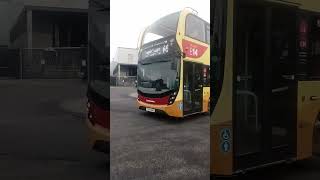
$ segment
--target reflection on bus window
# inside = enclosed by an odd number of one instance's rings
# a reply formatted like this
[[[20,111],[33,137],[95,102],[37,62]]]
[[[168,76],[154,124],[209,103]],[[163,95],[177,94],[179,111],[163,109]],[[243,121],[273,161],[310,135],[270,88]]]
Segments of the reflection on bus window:
[[[149,93],[161,93],[176,89],[179,83],[177,81],[178,77],[177,68],[172,68],[172,63],[174,62],[167,60],[169,61],[163,61],[155,63],[141,64],[138,69],[139,89]],[[178,62],[178,59],[174,60]]]
[[[189,15],[186,20],[186,35],[190,37],[198,40],[204,42],[206,42],[206,35],[205,24],[202,20],[198,18],[193,15]]]
[[[90,86],[98,93],[104,97],[108,97],[109,93],[109,89],[108,84],[109,77],[107,76],[109,71],[109,62],[107,62],[108,53],[105,41],[106,38],[100,38],[103,37],[107,37],[107,28],[106,11],[102,11],[99,7],[94,8],[94,7],[89,10],[90,35],[89,33],[90,40],[89,47],[90,55],[89,53],[90,65],[89,64],[90,72]]]
[[[176,12],[176,13],[171,14],[164,17],[156,22],[146,30],[143,42],[143,44],[145,44],[159,39],[170,36],[175,35],[177,31],[178,20],[179,18],[180,12]]]

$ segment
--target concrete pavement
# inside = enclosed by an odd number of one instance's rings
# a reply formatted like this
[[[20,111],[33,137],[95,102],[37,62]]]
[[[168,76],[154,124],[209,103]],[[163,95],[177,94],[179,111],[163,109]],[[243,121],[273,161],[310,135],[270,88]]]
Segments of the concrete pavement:
[[[28,179],[37,180],[50,179],[54,180],[59,179],[65,180],[75,179],[79,180],[98,179],[105,180],[109,177],[108,156],[103,154],[93,152],[89,146],[87,140],[87,130],[84,121],[86,116],[85,105],[86,84],[78,80],[0,80],[0,176],[0,180],[7,180]]]
[[[134,180],[154,180],[181,179],[186,180],[209,179],[209,148],[209,116],[205,115],[198,115],[187,118],[183,120],[179,120],[156,114],[150,114],[137,109],[136,103],[135,88],[117,87],[111,89],[111,180],[123,179]]]

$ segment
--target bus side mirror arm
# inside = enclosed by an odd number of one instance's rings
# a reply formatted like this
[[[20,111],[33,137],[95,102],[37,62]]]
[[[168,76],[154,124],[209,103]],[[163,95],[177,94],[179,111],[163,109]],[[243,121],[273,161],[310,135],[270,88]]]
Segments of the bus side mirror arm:
[[[184,52],[182,52],[182,57],[185,58],[186,58],[186,53]]]
[[[213,49],[218,49],[219,40],[218,35],[218,33],[214,32],[213,35]]]

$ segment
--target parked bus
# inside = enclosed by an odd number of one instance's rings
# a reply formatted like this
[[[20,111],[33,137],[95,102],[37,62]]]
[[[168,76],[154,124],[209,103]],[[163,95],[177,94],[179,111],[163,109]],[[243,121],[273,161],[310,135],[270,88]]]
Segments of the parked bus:
[[[88,99],[87,107],[88,111],[87,123],[90,133],[90,144],[94,150],[95,150],[107,153],[109,152],[110,127],[109,108],[110,110],[109,101],[109,49],[108,45],[109,39],[109,35],[107,30],[109,22],[109,17],[110,11],[108,1],[102,0],[91,0],[89,3],[89,11],[88,15],[89,27],[89,36],[88,59],[88,66],[89,78],[87,95]]]
[[[211,174],[227,176],[278,163],[295,161],[310,158],[320,145],[317,141],[320,136],[318,126],[320,119],[320,2],[312,0],[288,0],[284,1],[270,0],[215,0],[211,2],[213,7],[212,20],[213,35],[212,42],[213,46],[212,53],[212,77],[211,132]]]
[[[160,19],[147,28],[142,34],[139,45],[139,50],[137,87],[138,95],[137,102],[139,109],[150,112],[163,113],[173,117],[184,117],[195,113],[208,112],[210,101],[210,42],[210,24],[198,17],[194,10],[185,9],[183,10],[166,16]]]

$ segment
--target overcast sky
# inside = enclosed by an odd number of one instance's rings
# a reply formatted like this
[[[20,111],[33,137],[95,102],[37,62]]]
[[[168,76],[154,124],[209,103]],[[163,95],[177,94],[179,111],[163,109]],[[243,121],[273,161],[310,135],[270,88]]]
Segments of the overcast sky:
[[[136,48],[139,35],[142,30],[149,25],[160,18],[171,13],[179,11],[186,7],[191,7],[199,12],[198,16],[209,22],[210,22],[210,0],[133,0],[111,0],[110,5],[110,21],[111,19],[110,30],[111,35],[110,44],[110,58],[111,62],[114,57],[117,47],[121,47]]]

